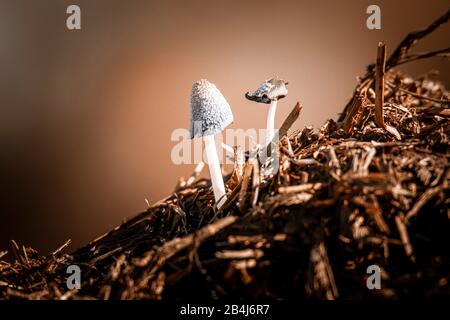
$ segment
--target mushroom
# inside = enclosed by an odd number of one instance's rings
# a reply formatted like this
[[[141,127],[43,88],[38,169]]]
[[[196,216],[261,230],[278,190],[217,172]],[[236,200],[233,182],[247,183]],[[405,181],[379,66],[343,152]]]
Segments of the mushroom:
[[[208,165],[217,208],[219,208],[226,202],[226,196],[224,183],[214,137],[217,134],[223,131],[227,126],[233,122],[233,115],[230,106],[222,94],[215,85],[204,79],[194,82],[191,93],[190,104],[191,113],[190,114],[190,139],[198,137],[203,138]]]
[[[244,96],[248,99],[260,103],[270,104],[268,112],[267,120],[266,137],[266,146],[273,140],[275,132],[274,125],[275,127],[275,116],[277,105],[278,100],[284,98],[288,92],[287,87],[288,82],[281,79],[277,78],[267,79],[255,92],[251,93],[247,92]]]

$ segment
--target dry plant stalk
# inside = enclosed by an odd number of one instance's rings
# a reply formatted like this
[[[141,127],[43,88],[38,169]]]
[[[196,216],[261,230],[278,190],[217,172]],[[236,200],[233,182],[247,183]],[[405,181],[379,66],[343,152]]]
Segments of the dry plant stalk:
[[[375,79],[375,94],[376,92],[375,101],[375,121],[378,126],[385,129],[384,116],[384,76],[385,72],[386,52],[386,47],[384,43],[380,42],[378,45],[377,58],[376,72]]]
[[[333,273],[329,261],[326,249],[324,243],[322,242],[313,246],[310,252],[310,263],[306,289],[307,295],[315,296],[321,299],[330,300],[337,299],[339,296]]]
[[[360,94],[354,96],[351,102],[349,111],[343,121],[343,128],[347,133],[351,133],[352,132],[355,121],[355,117],[359,111],[363,108],[365,108],[366,102],[364,95]]]

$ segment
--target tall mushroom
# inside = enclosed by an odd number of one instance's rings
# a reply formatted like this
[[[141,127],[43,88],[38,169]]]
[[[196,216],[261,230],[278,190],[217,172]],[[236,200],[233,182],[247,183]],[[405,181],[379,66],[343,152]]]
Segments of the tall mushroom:
[[[215,142],[214,136],[224,130],[227,126],[233,122],[233,115],[230,106],[224,97],[215,85],[204,79],[194,82],[191,93],[190,104],[191,113],[190,114],[190,138],[202,137],[204,142],[206,155],[210,173],[211,180],[217,208],[220,208],[226,200],[225,188]]]
[[[270,104],[267,117],[266,136],[266,146],[273,140],[275,131],[275,117],[277,105],[278,100],[284,98],[288,94],[287,86],[288,82],[283,80],[277,77],[275,78],[269,79],[262,83],[260,87],[256,89],[253,93],[248,92],[244,95],[247,99],[261,103]]]

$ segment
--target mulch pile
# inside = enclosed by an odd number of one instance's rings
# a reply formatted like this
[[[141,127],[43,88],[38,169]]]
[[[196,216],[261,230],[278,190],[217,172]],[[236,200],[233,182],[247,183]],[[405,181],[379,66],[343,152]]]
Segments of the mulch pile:
[[[449,19],[450,10],[425,29],[409,34],[387,60],[379,59],[360,80],[353,96],[337,121],[328,120],[318,131],[309,126],[299,131],[288,130],[301,113],[302,105],[297,104],[280,129],[280,142],[276,150],[279,157],[279,168],[270,176],[266,176],[254,153],[243,153],[236,147],[234,171],[227,177],[228,200],[219,211],[214,206],[214,197],[208,180],[198,178],[202,165],[187,179],[180,179],[174,193],[97,239],[69,254],[63,254],[69,242],[48,256],[42,256],[31,248],[12,243],[12,250],[0,252],[0,299],[146,299],[205,298],[331,299],[368,298],[393,299],[450,296],[450,204],[449,137],[450,123],[449,92],[429,74],[414,79],[392,68],[404,63],[435,56],[449,56],[449,49],[409,55],[412,45]],[[81,289],[68,290],[66,283],[68,265],[77,264],[82,270]],[[370,276],[378,270],[381,276],[381,289],[370,289],[376,282]],[[384,91],[382,105],[376,98],[381,83]],[[1,259],[8,254],[10,262]]]

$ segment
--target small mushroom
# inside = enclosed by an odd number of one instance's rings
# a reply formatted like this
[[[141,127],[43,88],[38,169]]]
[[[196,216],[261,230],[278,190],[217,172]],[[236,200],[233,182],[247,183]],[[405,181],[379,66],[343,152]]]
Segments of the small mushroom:
[[[193,138],[199,137],[203,138],[207,160],[209,168],[211,180],[217,208],[219,208],[226,202],[225,188],[214,137],[217,134],[223,131],[227,126],[233,122],[233,115],[230,106],[222,94],[215,85],[204,79],[194,82],[191,93],[190,104],[191,113],[190,114],[190,137]]]
[[[281,79],[277,78],[267,79],[255,92],[251,93],[247,92],[244,96],[248,99],[260,103],[270,104],[268,112],[267,120],[266,137],[266,145],[268,145],[273,139],[275,131],[274,127],[275,125],[275,116],[277,105],[278,100],[286,97],[288,92],[287,88],[288,82]]]

